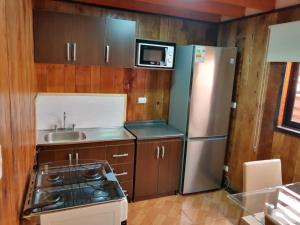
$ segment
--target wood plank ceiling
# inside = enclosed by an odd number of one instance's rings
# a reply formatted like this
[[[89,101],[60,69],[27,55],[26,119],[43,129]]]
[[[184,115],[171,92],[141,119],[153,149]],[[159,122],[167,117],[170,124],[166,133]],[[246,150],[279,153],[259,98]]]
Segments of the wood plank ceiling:
[[[275,9],[276,5],[276,0],[120,0],[73,0],[73,2],[78,2],[97,5],[130,10],[174,16],[198,20],[213,22],[219,22],[223,20],[238,18],[251,14],[259,13]],[[295,1],[300,3],[300,0]]]

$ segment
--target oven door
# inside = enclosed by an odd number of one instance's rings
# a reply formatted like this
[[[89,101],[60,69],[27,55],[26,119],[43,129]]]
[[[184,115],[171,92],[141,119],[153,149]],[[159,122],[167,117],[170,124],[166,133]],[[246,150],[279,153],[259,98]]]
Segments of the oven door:
[[[137,66],[156,67],[167,67],[167,60],[166,58],[168,50],[168,46],[155,45],[151,44],[144,43],[140,43],[139,42],[138,47]]]

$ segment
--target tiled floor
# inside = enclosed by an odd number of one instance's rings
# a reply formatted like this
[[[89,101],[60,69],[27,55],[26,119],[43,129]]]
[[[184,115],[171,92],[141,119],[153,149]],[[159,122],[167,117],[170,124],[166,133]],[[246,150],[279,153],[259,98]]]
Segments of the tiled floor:
[[[237,206],[230,202],[227,198],[227,193],[221,189],[220,191],[184,196],[179,195],[175,196],[171,196],[149,200],[132,203],[129,204],[129,212],[128,225],[223,225],[238,224],[241,213]]]

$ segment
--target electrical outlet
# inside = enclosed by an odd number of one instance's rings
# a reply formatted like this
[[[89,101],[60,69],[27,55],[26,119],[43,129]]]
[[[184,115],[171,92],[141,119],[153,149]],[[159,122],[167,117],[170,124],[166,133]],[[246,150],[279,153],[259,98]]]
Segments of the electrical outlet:
[[[0,144],[0,180],[2,179],[3,167],[2,169],[3,165],[2,154],[2,149]]]
[[[147,102],[147,97],[138,97],[138,103],[141,104],[146,104]]]
[[[228,165],[224,165],[224,171],[228,173],[229,169],[229,166]]]

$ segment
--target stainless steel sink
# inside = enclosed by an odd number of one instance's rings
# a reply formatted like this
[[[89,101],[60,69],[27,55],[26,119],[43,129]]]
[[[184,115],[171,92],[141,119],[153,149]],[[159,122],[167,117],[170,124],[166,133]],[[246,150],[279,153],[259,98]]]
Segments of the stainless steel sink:
[[[49,133],[44,136],[45,141],[50,143],[57,142],[62,142],[79,141],[84,140],[86,139],[86,135],[84,132],[76,131],[66,131],[62,132],[53,132]]]

